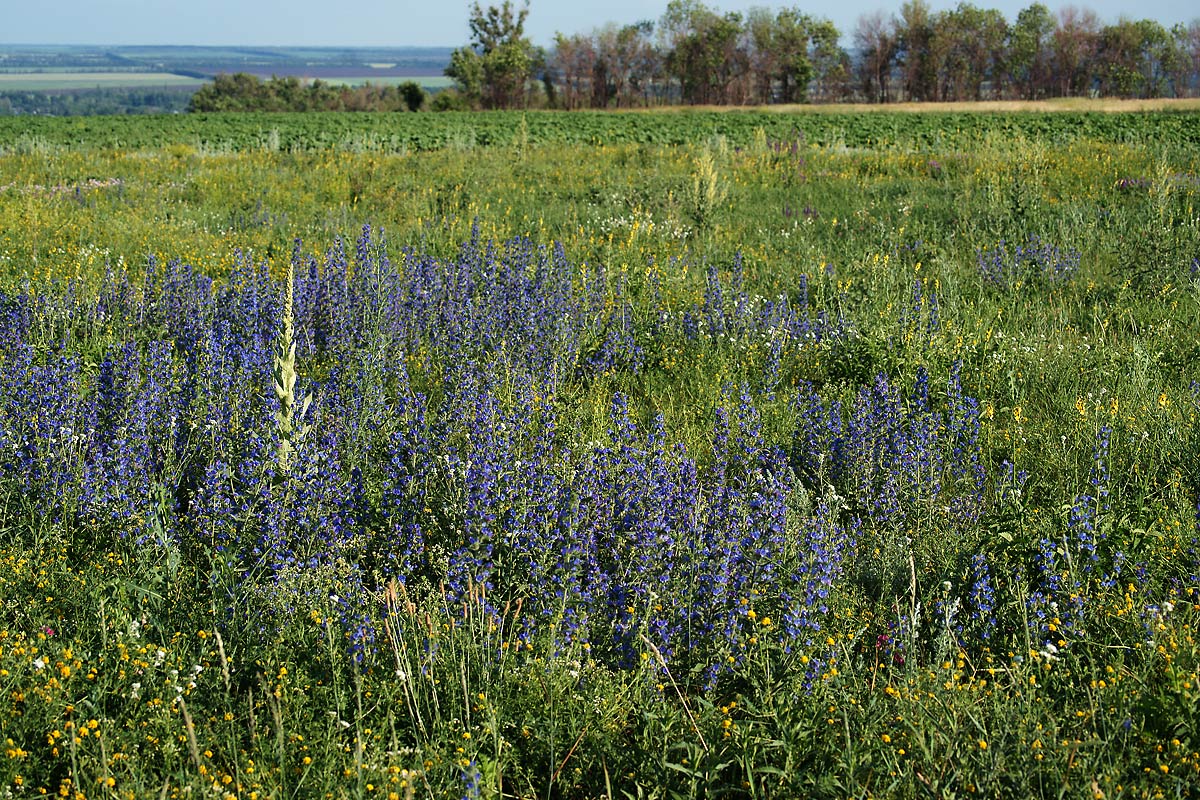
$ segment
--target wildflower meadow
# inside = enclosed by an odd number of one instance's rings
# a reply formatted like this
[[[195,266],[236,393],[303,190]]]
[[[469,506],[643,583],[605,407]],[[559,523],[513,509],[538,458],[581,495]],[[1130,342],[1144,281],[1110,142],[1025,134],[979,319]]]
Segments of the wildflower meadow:
[[[76,126],[0,140],[0,798],[210,798],[1195,797],[1200,789],[1200,165],[1200,114],[1126,115],[1065,137],[1052,114],[996,114],[974,132],[954,117],[873,114],[886,139],[805,134],[805,114],[752,125],[668,113],[611,115],[615,125],[669,125],[678,142],[581,141],[537,135],[570,116],[494,114],[483,142],[465,114],[438,144],[419,150],[386,135],[387,116],[368,117],[371,134],[297,144],[264,114],[260,136],[214,145],[199,121],[159,142],[126,144]]]

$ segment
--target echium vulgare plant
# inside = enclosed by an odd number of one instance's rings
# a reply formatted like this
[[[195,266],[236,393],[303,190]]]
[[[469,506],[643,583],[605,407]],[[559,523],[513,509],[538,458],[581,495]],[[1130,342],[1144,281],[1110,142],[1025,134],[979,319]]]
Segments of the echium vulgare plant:
[[[1003,290],[1014,290],[1026,285],[1046,285],[1065,282],[1073,278],[1079,267],[1081,255],[1078,250],[1071,248],[1064,249],[1044,241],[1032,234],[1024,245],[1017,244],[1011,251],[1004,241],[991,250],[980,250],[977,254],[979,273],[986,283]]]
[[[761,678],[789,675],[788,702],[848,685],[834,678],[873,663],[881,679],[942,661],[948,644],[981,660],[1020,646],[1077,659],[1102,630],[1113,581],[1132,579],[1140,556],[1120,534],[1120,487],[1107,451],[1120,430],[1099,432],[1089,478],[1064,499],[1062,516],[1034,525],[1017,496],[1027,477],[1011,468],[988,484],[990,417],[971,394],[976,375],[961,363],[928,370],[913,363],[847,381],[806,384],[802,349],[853,330],[852,321],[815,306],[807,282],[770,300],[749,293],[739,261],[728,272],[708,271],[704,297],[659,298],[647,314],[637,288],[521,239],[502,250],[473,240],[451,259],[411,254],[393,265],[365,232],[356,249],[333,248],[323,262],[297,255],[283,285],[263,268],[242,264],[218,287],[176,261],[153,271],[140,295],[116,280],[95,303],[82,295],[0,299],[0,450],[4,503],[29,502],[93,536],[126,535],[142,560],[163,539],[199,565],[203,599],[235,664],[272,637],[287,644],[319,636],[321,680],[347,669],[370,686],[393,650],[404,691],[444,703],[444,687],[465,680],[485,688],[569,669],[571,691],[590,692],[598,679],[695,703],[699,727],[709,701],[752,694]],[[777,380],[725,386],[695,418],[681,420],[673,405],[655,409],[640,388],[666,378],[652,354],[662,340],[706,354],[774,351]],[[940,361],[936,285],[915,285],[898,329],[903,352]],[[103,343],[93,364],[44,346],[46,328],[102,331],[99,319],[126,333]],[[582,393],[592,402],[592,434],[586,413],[570,406]],[[467,744],[462,784],[477,780]]]
[[[969,526],[980,511],[985,474],[980,455],[980,410],[978,402],[964,392],[960,379],[961,366],[953,367],[942,407],[930,400],[928,372],[920,367],[907,395],[882,373],[860,390],[851,409],[835,399],[825,402],[810,384],[802,383],[793,404],[798,416],[791,454],[793,467],[802,478],[820,487],[831,484],[866,521],[879,530],[909,530],[947,514],[952,525]]]
[[[1116,585],[1126,568],[1126,554],[1109,546],[1106,534],[1109,512],[1109,462],[1111,427],[1101,426],[1098,430],[1087,489],[1076,496],[1068,511],[1065,530],[1060,541],[1043,535],[1038,541],[1034,561],[1037,568],[1026,604],[1029,617],[1030,636],[1048,641],[1057,640],[1060,644],[1085,633],[1086,607],[1102,589],[1109,589]]]

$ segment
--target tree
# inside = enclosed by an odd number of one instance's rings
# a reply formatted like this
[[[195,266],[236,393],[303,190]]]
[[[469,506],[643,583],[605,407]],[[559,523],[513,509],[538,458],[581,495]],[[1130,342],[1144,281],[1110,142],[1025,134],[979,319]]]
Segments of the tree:
[[[753,88],[749,91],[760,103],[780,102],[785,103],[807,102],[811,90],[822,100],[842,93],[849,76],[849,57],[838,44],[840,36],[832,21],[813,17],[794,8],[781,9],[773,18],[764,8],[751,9],[746,21],[743,38],[748,42],[746,58]]]
[[[853,36],[854,43],[859,55],[856,72],[863,93],[870,102],[887,103],[890,98],[891,76],[898,52],[898,38],[895,32],[895,24],[887,19],[881,10],[861,15],[858,19]]]
[[[1126,97],[1155,97],[1165,93],[1167,73],[1177,55],[1174,51],[1172,37],[1158,22],[1151,20],[1132,21],[1123,17],[1118,23],[1106,27],[1101,31],[1098,55],[1099,74],[1102,94]]]
[[[445,75],[453,79],[456,84],[456,94],[466,103],[471,106],[478,106],[482,103],[484,80],[483,59],[473,48],[465,47],[456,49],[452,52],[450,63],[444,71]]]
[[[775,96],[774,82],[777,69],[776,58],[778,54],[774,44],[775,28],[775,19],[768,8],[762,7],[753,7],[748,11],[745,26],[745,33],[749,42],[748,66],[752,77],[752,91],[755,102],[764,105],[774,102]]]
[[[982,9],[965,2],[959,4],[954,10],[938,14],[933,18],[929,54],[936,76],[936,97],[941,100],[983,100],[984,86],[989,86],[993,94],[1000,94],[1007,24],[999,11]]]
[[[1179,56],[1176,66],[1176,74],[1172,77],[1176,96],[1195,96],[1200,89],[1200,19],[1196,19],[1186,26],[1179,24],[1172,29],[1176,39]]]
[[[926,0],[909,0],[902,5],[896,29],[898,40],[898,56],[902,71],[904,91],[908,100],[919,101],[936,99],[937,71],[932,49],[934,28],[932,13]]]
[[[1100,22],[1093,11],[1069,6],[1060,9],[1058,26],[1053,35],[1052,48],[1052,71],[1061,96],[1077,96],[1090,93],[1093,82],[1093,65],[1099,45]]]
[[[811,29],[815,26],[813,20],[794,9],[782,9],[776,17],[771,44],[775,69],[775,77],[779,86],[778,100],[783,103],[806,102],[810,83],[816,73],[810,52]],[[833,40],[836,46],[836,34]]]
[[[737,87],[749,73],[747,53],[741,45],[742,22],[740,13],[729,13],[722,16],[695,0],[671,0],[660,24],[660,33],[667,47],[666,67],[669,75],[678,81],[682,102],[697,104],[727,103],[746,93]]]
[[[1008,59],[1010,79],[1022,97],[1029,100],[1037,99],[1048,94],[1051,88],[1050,73],[1053,37],[1056,29],[1055,21],[1048,8],[1041,3],[1035,3],[1020,11],[1014,25],[1009,32]]]
[[[405,81],[399,85],[398,90],[401,97],[405,105],[409,111],[416,112],[420,110],[426,101],[426,92],[420,85],[413,81]]]
[[[559,82],[562,106],[568,109],[576,109],[584,106],[590,94],[590,88],[596,60],[596,52],[591,37],[581,34],[575,34],[568,37],[559,32],[556,36],[554,52],[550,62],[550,70]]]
[[[212,83],[204,86],[193,95],[190,105],[192,111],[205,112],[266,110],[266,93],[261,80],[256,76],[245,73],[217,74]]]
[[[472,44],[453,51],[445,74],[455,80],[461,96],[473,104],[488,108],[509,108],[526,105],[528,83],[539,60],[539,53],[524,34],[524,24],[529,11],[527,2],[520,10],[514,10],[511,0],[505,0],[501,7],[489,6],[485,11],[477,2],[473,4],[469,23],[472,34]]]
[[[631,106],[640,96],[643,101],[648,99],[651,85],[657,72],[658,58],[650,38],[653,31],[653,22],[644,21],[620,27],[608,26],[597,35],[599,58],[603,63],[611,94],[615,97],[617,106]]]
[[[825,19],[810,19],[807,25],[808,34],[811,45],[809,57],[813,70],[811,88],[817,102],[828,102],[844,99],[851,92],[850,79],[852,69],[849,54],[839,46],[840,33],[832,21]],[[808,97],[802,96],[802,101]]]

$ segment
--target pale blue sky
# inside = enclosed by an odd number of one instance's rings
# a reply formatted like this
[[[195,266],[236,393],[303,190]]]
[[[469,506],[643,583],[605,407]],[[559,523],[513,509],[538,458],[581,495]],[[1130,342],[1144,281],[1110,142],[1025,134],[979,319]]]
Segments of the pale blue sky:
[[[324,45],[328,46],[457,45],[467,42],[469,1],[453,0],[243,0],[52,0],[45,4],[23,0],[0,0],[0,43],[240,45]],[[527,31],[537,44],[549,45],[555,32],[584,32],[608,22],[629,23],[644,19],[658,20],[668,0],[578,0],[574,2],[531,0]],[[1178,0],[1100,0],[1073,3],[1043,0],[1053,10],[1071,4],[1093,9],[1105,23],[1123,16],[1156,19],[1167,25],[1200,17],[1200,5]],[[891,3],[868,0],[778,3],[749,0],[727,0],[706,4],[721,11],[742,11],[755,5],[770,7],[795,6],[808,13],[832,19],[847,38],[861,13],[881,9],[889,13],[897,11],[902,0]],[[1034,0],[975,0],[975,5],[1000,9],[1009,20]],[[930,0],[935,9],[954,7],[958,0]]]

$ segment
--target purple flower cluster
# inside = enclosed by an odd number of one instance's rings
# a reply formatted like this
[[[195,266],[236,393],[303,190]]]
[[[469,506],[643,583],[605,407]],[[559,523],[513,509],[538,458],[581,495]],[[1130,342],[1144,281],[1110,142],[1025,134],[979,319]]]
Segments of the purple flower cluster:
[[[677,675],[709,686],[765,643],[820,663],[829,616],[865,537],[971,531],[985,509],[980,405],[965,389],[959,365],[937,381],[922,367],[906,383],[882,373],[860,388],[800,386],[790,407],[773,399],[780,366],[801,348],[845,335],[851,326],[814,305],[807,280],[773,301],[748,294],[739,260],[726,275],[709,269],[703,302],[672,311],[654,283],[632,288],[620,277],[572,265],[561,250],[516,239],[501,248],[473,237],[452,260],[408,252],[393,262],[382,241],[366,230],[351,252],[336,244],[319,260],[296,248],[292,292],[299,399],[295,429],[283,440],[272,383],[286,296],[278,279],[244,259],[220,285],[180,262],[151,263],[143,279],[112,273],[90,292],[77,285],[49,286],[0,299],[0,502],[100,535],[181,548],[213,563],[214,606],[258,632],[273,624],[266,614],[254,617],[253,598],[273,593],[295,606],[311,601],[340,632],[349,658],[362,665],[374,658],[384,594],[393,592],[461,614],[491,614],[521,604],[511,636],[576,648],[617,669],[642,663],[648,649]],[[664,418],[631,399],[655,352],[665,344],[718,349],[765,341],[766,378],[726,390],[712,408],[710,434],[686,448]],[[996,631],[996,567],[982,554],[973,559],[961,602],[972,634],[986,640]],[[1087,527],[1101,510],[1107,458],[1097,457],[1094,489],[1076,503],[1073,546],[1085,554],[1096,540]],[[936,296],[918,283],[903,321],[904,334],[927,341],[939,324]],[[597,392],[608,405],[607,424],[583,436],[564,393]],[[1047,542],[1037,556],[1046,608],[1062,595],[1058,544]],[[615,373],[632,396],[596,387],[596,376]]]
[[[870,386],[863,387],[849,410],[837,399],[826,403],[811,385],[802,386],[796,398],[797,426],[791,460],[798,474],[815,486],[832,486],[846,499],[851,509],[875,529],[899,531],[918,527],[920,519],[940,514],[963,526],[972,523],[982,511],[985,474],[979,449],[980,411],[978,402],[963,392],[958,366],[952,371],[945,395],[938,404],[930,398],[928,371],[919,367],[909,394],[904,395],[881,372]]]
[[[1146,177],[1130,177],[1126,176],[1117,180],[1115,186],[1118,190],[1127,191],[1145,190],[1149,189],[1152,184],[1151,180]]]
[[[1037,235],[1031,235],[1024,245],[1019,244],[1011,249],[1003,241],[995,248],[979,251],[977,256],[979,272],[985,283],[1004,290],[1012,290],[1021,285],[1039,284],[1046,285],[1071,280],[1078,269],[1082,253],[1075,249],[1064,249],[1042,241]]]
[[[1076,496],[1067,513],[1066,532],[1060,541],[1044,537],[1038,543],[1032,589],[1027,601],[1031,627],[1048,641],[1081,634],[1085,607],[1098,588],[1110,588],[1117,585],[1126,569],[1126,556],[1122,551],[1106,552],[1102,547],[1106,538],[1103,525],[1109,510],[1109,460],[1111,427],[1101,426],[1097,433],[1097,442],[1093,454],[1087,489]]]
[[[934,336],[941,328],[940,310],[936,291],[923,286],[922,282],[916,280],[913,285],[911,301],[910,305],[902,308],[900,319],[900,331],[903,342],[917,344],[923,347],[928,347]]]
[[[640,419],[623,395],[614,395],[607,435],[583,444],[560,432],[554,394],[596,373],[643,370],[645,350],[663,340],[719,342],[767,336],[778,342],[775,358],[841,330],[810,308],[806,283],[792,300],[764,301],[745,294],[737,264],[728,290],[713,270],[705,302],[679,313],[640,310],[623,281],[570,265],[563,252],[517,240],[501,249],[473,238],[449,261],[408,252],[397,265],[368,228],[349,255],[336,244],[319,263],[296,246],[292,294],[300,395],[312,398],[286,467],[282,465],[276,400],[270,392],[284,291],[266,270],[243,259],[220,285],[180,262],[150,263],[143,279],[111,273],[92,291],[71,283],[0,299],[0,455],[2,502],[35,508],[54,520],[103,534],[205,552],[234,576],[217,601],[234,616],[246,613],[246,596],[322,570],[337,577],[335,613],[355,661],[369,659],[375,638],[370,601],[387,585],[402,586],[409,596],[437,596],[451,609],[480,599],[488,613],[520,599],[526,625],[549,630],[559,644],[582,643],[613,664],[632,664],[647,640],[666,658],[713,677],[743,656],[749,638],[779,636],[787,648],[819,626],[852,536],[828,509],[809,521],[789,520],[788,503],[795,483],[787,452],[765,440],[753,393],[746,387],[714,410],[713,448],[698,461],[670,438],[663,418]],[[748,611],[783,622],[759,632]]]
[[[701,340],[734,344],[765,340],[768,349],[790,346],[795,347],[845,337],[849,331],[849,323],[840,316],[831,316],[826,310],[814,307],[807,275],[801,275],[792,294],[782,294],[774,299],[750,296],[745,289],[743,264],[739,255],[734,261],[728,282],[723,281],[717,268],[711,265],[707,270],[703,305],[682,312],[681,331],[688,341]]]

